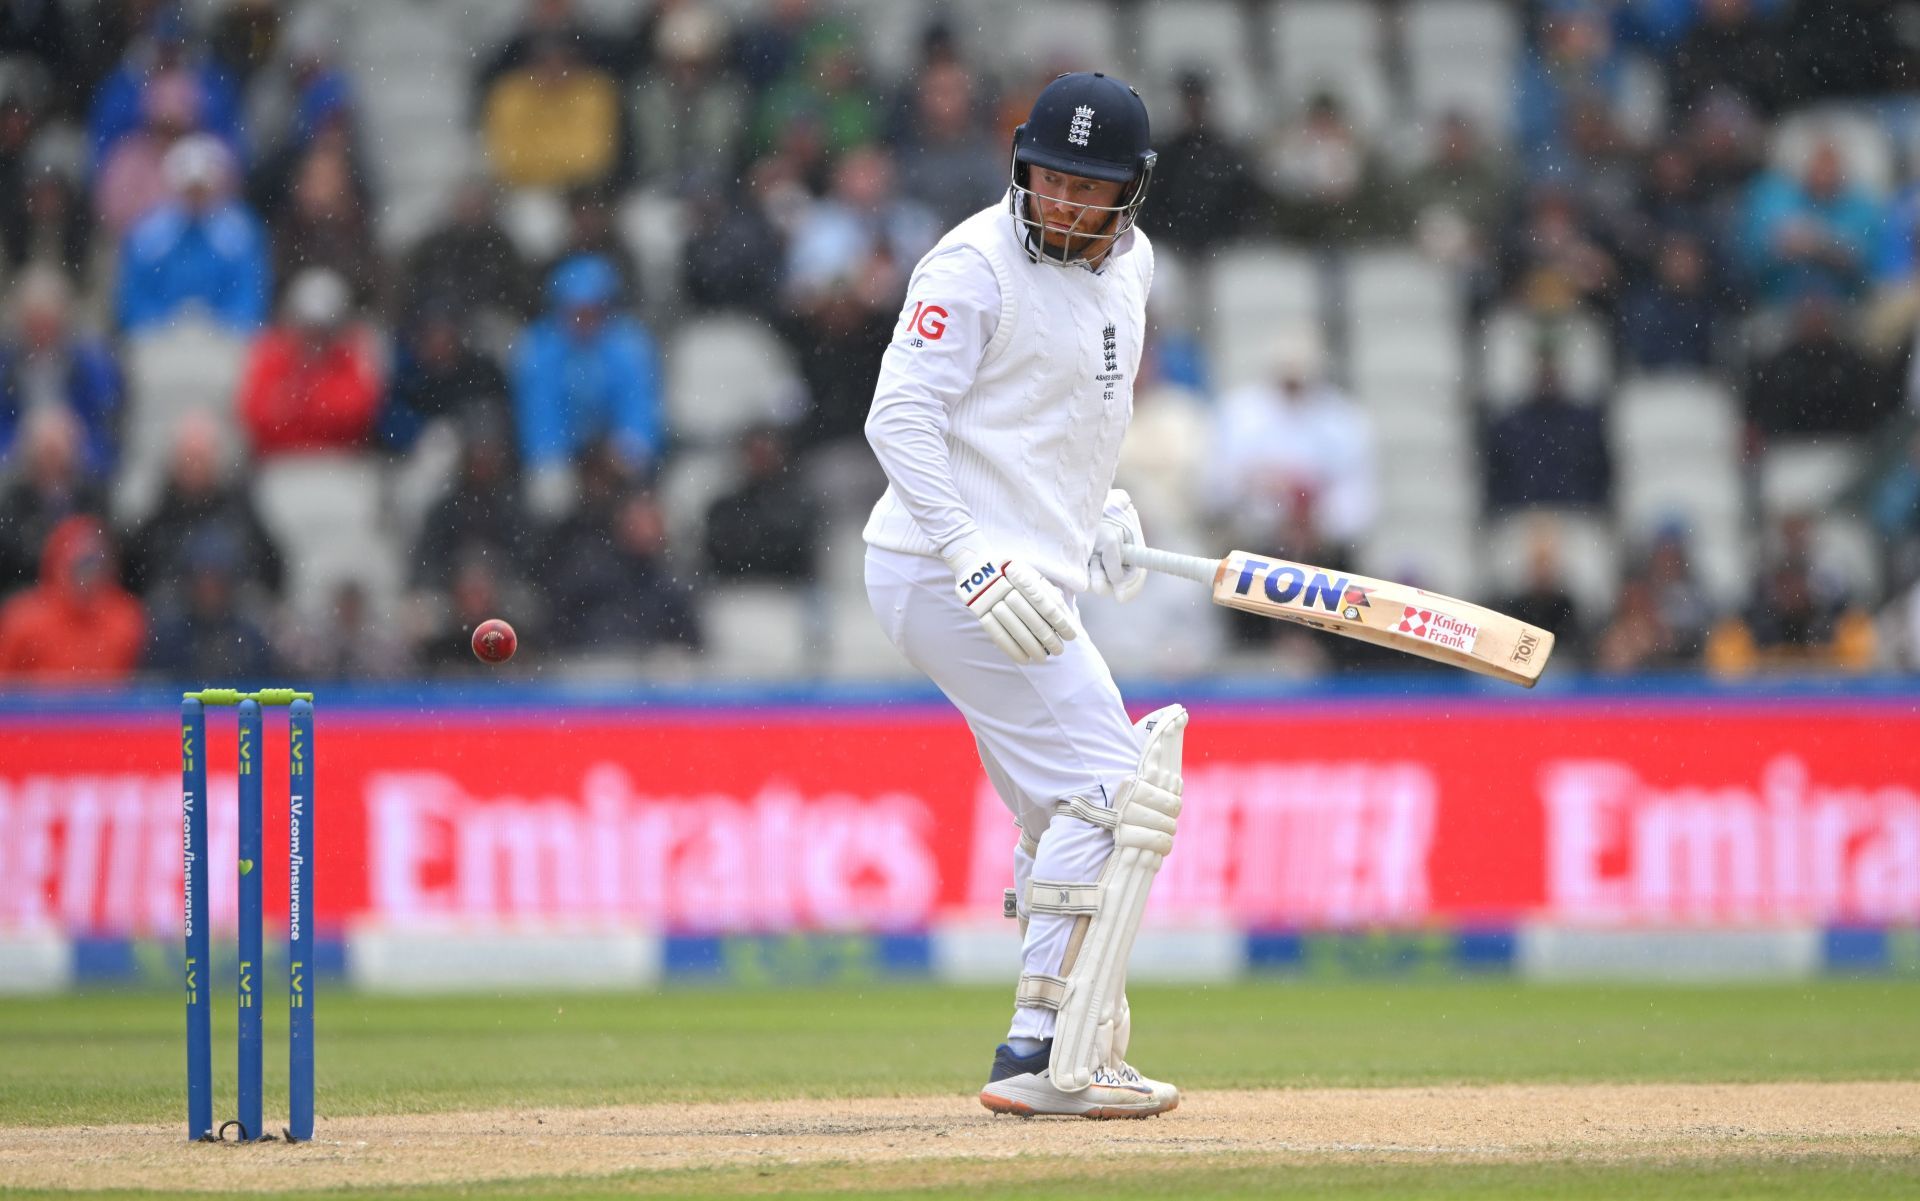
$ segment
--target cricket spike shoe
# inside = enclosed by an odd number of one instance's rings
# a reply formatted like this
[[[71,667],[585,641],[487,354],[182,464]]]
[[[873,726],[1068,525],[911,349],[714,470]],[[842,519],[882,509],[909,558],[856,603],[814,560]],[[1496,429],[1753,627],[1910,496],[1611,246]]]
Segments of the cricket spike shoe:
[[[997,1050],[990,1079],[979,1095],[982,1104],[994,1113],[1030,1117],[1044,1115],[1077,1116],[1092,1119],[1137,1119],[1171,1111],[1179,1105],[1179,1093],[1173,1085],[1148,1079],[1124,1063],[1098,1068],[1089,1087],[1074,1093],[1055,1088],[1050,1079],[1051,1039],[1047,1044],[1031,1056],[1018,1056],[1004,1043]]]

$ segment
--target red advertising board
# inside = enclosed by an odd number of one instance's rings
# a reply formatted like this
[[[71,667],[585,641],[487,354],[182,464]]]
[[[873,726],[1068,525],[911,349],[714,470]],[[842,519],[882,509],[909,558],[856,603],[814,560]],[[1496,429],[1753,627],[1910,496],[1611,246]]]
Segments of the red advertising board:
[[[1868,702],[1467,703],[1441,701],[1193,706],[1181,833],[1154,894],[1156,917],[1272,928],[1556,920],[1610,925],[1920,920],[1920,718],[1907,706]],[[992,916],[1009,877],[1013,828],[980,771],[964,728],[944,710],[916,705],[897,709],[452,709],[434,713],[321,709],[316,770],[319,919],[335,930],[359,921],[634,925],[673,931],[915,930],[947,915]],[[181,858],[177,729],[164,712],[0,720],[0,930],[50,926],[69,933],[170,936],[179,924]],[[231,718],[211,716],[211,862],[234,861]],[[268,719],[268,847],[285,838],[283,720]],[[215,924],[232,923],[232,874],[214,871]],[[267,890],[283,913],[285,856],[268,854]]]

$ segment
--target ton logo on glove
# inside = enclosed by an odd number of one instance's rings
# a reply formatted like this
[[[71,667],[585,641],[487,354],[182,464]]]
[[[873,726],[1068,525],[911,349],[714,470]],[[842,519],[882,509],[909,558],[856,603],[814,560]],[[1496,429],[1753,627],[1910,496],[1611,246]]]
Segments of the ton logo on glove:
[[[999,568],[992,563],[987,563],[975,571],[963,582],[963,586],[971,595],[968,599],[968,605],[972,603],[973,597],[978,595],[978,590],[999,576]]]

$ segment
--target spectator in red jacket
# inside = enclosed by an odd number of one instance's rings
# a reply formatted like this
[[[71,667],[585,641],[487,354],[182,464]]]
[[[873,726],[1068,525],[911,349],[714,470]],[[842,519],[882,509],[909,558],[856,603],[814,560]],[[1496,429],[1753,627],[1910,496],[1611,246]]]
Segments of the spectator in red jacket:
[[[339,275],[322,267],[303,271],[289,286],[282,323],[260,336],[252,348],[240,396],[242,415],[255,455],[360,448],[368,443],[384,388],[372,334],[349,320],[349,290]]]
[[[77,514],[56,525],[44,545],[39,584],[14,595],[0,610],[0,680],[60,685],[119,682],[129,676],[140,658],[145,635],[145,619],[141,604],[118,585],[106,536],[97,518]]]

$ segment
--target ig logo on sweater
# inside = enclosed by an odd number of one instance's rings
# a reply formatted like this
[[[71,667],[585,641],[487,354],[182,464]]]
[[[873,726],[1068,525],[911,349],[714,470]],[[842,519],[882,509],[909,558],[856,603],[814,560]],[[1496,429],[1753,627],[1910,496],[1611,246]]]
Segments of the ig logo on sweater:
[[[906,320],[911,335],[910,344],[916,347],[924,346],[926,341],[939,341],[946,331],[949,312],[941,306],[928,304],[924,301],[918,301]]]

